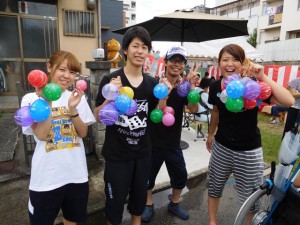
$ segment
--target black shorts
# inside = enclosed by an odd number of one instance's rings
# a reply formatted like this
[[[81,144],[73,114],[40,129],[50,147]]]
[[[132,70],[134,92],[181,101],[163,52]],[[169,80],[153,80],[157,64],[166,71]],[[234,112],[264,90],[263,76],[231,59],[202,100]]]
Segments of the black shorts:
[[[84,183],[76,184],[68,184],[54,190],[41,192],[29,191],[29,201],[28,206],[30,222],[30,225],[53,225],[56,218],[61,208],[63,216],[66,220],[74,222],[83,222],[87,220],[87,205],[88,201],[89,187],[88,182]]]
[[[122,217],[127,196],[128,196],[128,203],[127,208],[130,214],[140,216],[144,209],[146,203],[147,197],[147,184],[150,171],[150,164],[151,160],[150,155],[141,158],[123,161],[112,161],[106,160],[105,167],[104,175],[105,187],[106,201],[105,208],[105,213],[106,219],[113,225],[122,223]]]

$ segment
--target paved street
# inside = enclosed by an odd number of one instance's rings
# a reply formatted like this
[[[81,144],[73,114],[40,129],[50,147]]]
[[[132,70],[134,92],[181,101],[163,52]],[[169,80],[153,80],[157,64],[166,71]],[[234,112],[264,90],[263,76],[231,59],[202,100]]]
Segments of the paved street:
[[[167,211],[167,207],[168,201],[167,197],[170,192],[170,189],[160,192],[154,195],[155,207],[155,214],[152,220],[148,223],[143,223],[146,225],[207,225],[208,218],[207,211],[207,192],[205,186],[205,181],[206,175],[202,175],[194,179],[190,180],[182,197],[182,201],[181,203],[184,208],[187,209],[190,215],[190,219],[186,221],[181,220],[173,215]],[[235,184],[234,179],[229,179],[225,187],[223,197],[221,201],[218,218],[220,225],[232,225],[239,208],[238,200],[235,194]],[[94,225],[105,224],[103,212],[89,216],[91,217],[88,223],[84,223],[79,225]],[[124,221],[121,225],[130,225],[129,215],[126,211],[124,214]]]

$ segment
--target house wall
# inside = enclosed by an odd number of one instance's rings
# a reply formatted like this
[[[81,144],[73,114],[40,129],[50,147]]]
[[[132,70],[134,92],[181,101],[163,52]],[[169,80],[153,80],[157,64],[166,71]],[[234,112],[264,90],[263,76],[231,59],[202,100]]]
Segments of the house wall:
[[[79,37],[65,36],[63,30],[63,9],[74,10],[87,11],[86,1],[62,0],[58,0],[58,23],[59,37],[60,49],[63,50],[69,51],[76,55],[82,66],[82,74],[89,74],[89,70],[85,66],[85,61],[93,61],[92,54],[93,50],[98,47],[98,29],[96,29],[96,37]],[[95,27],[98,24],[97,19],[97,14],[95,14]],[[97,12],[97,7],[91,11]]]

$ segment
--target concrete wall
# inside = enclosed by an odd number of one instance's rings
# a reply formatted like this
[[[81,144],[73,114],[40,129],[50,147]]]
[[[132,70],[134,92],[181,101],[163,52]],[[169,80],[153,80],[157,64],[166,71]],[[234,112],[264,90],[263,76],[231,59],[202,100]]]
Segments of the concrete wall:
[[[93,50],[98,47],[98,41],[97,37],[98,33],[98,29],[96,29],[96,37],[79,37],[65,36],[63,30],[63,9],[74,10],[87,11],[86,1],[81,0],[81,1],[75,0],[77,1],[71,0],[59,0],[58,3],[58,22],[59,26],[58,29],[59,37],[60,49],[63,50],[69,51],[75,54],[79,60],[82,66],[82,74],[89,74],[89,70],[85,68],[85,61],[93,60],[92,55]],[[97,7],[92,11],[96,13],[95,16],[95,26],[97,26]]]

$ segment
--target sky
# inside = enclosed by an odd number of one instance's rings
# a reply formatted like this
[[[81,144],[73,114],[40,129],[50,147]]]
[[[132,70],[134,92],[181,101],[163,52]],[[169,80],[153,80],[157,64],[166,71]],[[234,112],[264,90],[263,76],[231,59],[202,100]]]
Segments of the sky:
[[[136,23],[140,23],[153,18],[155,16],[174,12],[175,10],[182,9],[187,9],[195,7],[195,6],[204,4],[204,1],[207,7],[213,7],[215,3],[215,0],[138,0],[136,2]],[[165,54],[170,47],[175,45],[178,46],[182,43],[178,42],[159,42],[153,41],[152,43],[154,51],[160,51],[161,55]]]

